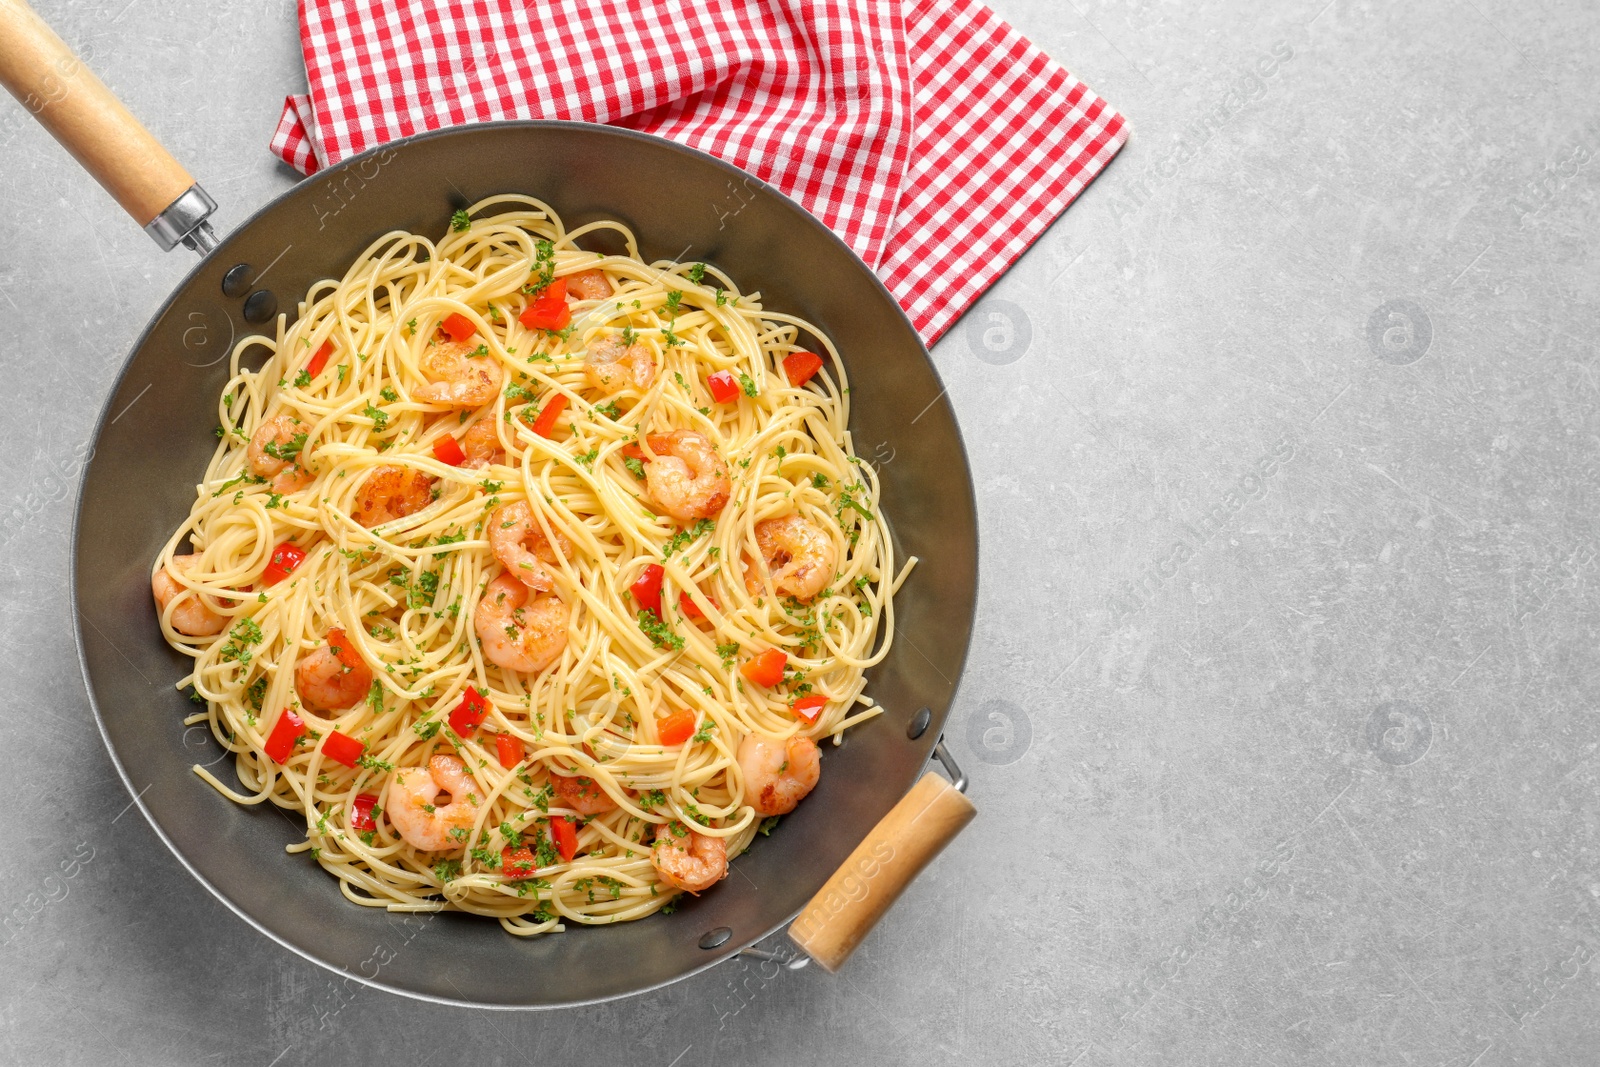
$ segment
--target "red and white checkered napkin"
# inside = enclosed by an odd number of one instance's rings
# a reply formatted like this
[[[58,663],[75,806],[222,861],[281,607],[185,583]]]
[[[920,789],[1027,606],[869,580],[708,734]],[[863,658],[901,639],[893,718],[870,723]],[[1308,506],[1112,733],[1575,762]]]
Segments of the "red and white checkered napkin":
[[[730,161],[795,198],[843,238],[885,282],[930,344],[994,281],[1106,165],[1128,136],[1123,117],[976,0],[372,0],[301,0],[301,34],[311,93],[288,98],[271,150],[305,174],[392,139],[454,124],[501,119],[552,118],[608,123],[665,136]]]

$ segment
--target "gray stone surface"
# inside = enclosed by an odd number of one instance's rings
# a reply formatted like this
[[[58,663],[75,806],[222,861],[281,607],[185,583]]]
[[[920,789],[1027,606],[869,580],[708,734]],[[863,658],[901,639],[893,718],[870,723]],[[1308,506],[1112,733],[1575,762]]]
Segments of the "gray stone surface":
[[[1596,794],[1600,716],[1593,487],[1600,453],[1594,338],[1600,10],[1579,0],[1253,3],[1002,0],[999,10],[1130,117],[1135,138],[1114,166],[933,352],[959,412],[981,493],[985,570],[974,651],[949,732],[982,813],[835,978],[812,970],[776,976],[738,960],[653,995],[561,1014],[507,1015],[429,1006],[344,984],[255,934],[190,879],[129,804],[93,727],[76,665],[65,593],[75,474],[108,382],[137,332],[189,265],[183,251],[163,258],[16,105],[0,106],[0,346],[7,399],[0,414],[0,518],[26,520],[0,555],[1,750],[11,816],[0,822],[0,903],[13,918],[0,942],[0,1061],[49,1063],[606,1062],[685,1067],[708,1063],[1417,1064],[1457,1067],[1595,1062],[1600,900]],[[265,151],[283,94],[304,84],[289,0],[122,0],[108,7],[41,0],[40,9],[221,200],[225,229],[294,181]]]

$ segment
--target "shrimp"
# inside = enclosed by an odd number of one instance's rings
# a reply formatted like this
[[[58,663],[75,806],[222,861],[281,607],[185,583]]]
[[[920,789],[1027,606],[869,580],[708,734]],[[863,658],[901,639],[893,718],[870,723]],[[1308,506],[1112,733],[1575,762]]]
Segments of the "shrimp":
[[[469,427],[462,439],[461,444],[465,457],[461,464],[463,468],[483,469],[491,465],[503,463],[506,457],[501,447],[496,425],[492,418],[482,418]]]
[[[815,742],[798,734],[783,741],[752,733],[741,741],[737,754],[745,785],[745,800],[762,816],[782,815],[792,811],[815,787],[820,777],[820,754]]]
[[[568,776],[552,773],[549,778],[553,790],[561,805],[586,816],[595,815],[614,810],[619,806],[602,787],[590,777]]]
[[[297,461],[307,435],[302,423],[291,415],[280,415],[263,422],[252,436],[246,451],[247,464],[252,475],[268,480],[271,492],[286,494],[298,491],[314,481],[314,475]]]
[[[614,392],[630,385],[642,393],[649,387],[654,378],[656,368],[648,347],[638,342],[626,344],[621,335],[611,335],[588,348],[584,363],[584,372],[591,386],[606,393]]]
[[[340,711],[354,707],[367,697],[373,681],[373,672],[351,647],[341,647],[337,644],[348,640],[340,631],[330,631],[327,645],[316,649],[296,663],[294,676],[296,690],[303,703],[313,711]]]
[[[602,300],[611,296],[614,291],[604,272],[596,267],[566,276],[567,291],[577,300]]]
[[[420,511],[433,502],[432,479],[423,471],[395,466],[384,465],[373,468],[365,483],[358,492],[352,516],[361,526],[371,528]]]
[[[212,609],[207,598],[191,592],[172,609],[170,621],[174,629],[187,636],[198,637],[210,636],[221,632],[228,624],[228,617]],[[155,572],[152,578],[152,591],[159,613],[164,613],[171,602],[181,594],[190,592],[177,580],[176,573],[189,571],[200,562],[200,556],[195,554],[173,556],[168,564]]]
[[[709,888],[728,874],[728,861],[724,839],[698,833],[677,821],[658,827],[651,853],[651,863],[664,882],[676,888],[695,894]]]
[[[489,519],[489,541],[494,554],[508,572],[531,589],[546,593],[554,588],[554,577],[545,565],[559,563],[556,550],[569,557],[572,552],[571,544],[559,531],[554,531],[553,546],[536,522],[527,501],[518,501],[498,508]]]
[[[460,409],[479,408],[494,401],[503,382],[504,372],[498,363],[489,355],[476,355],[477,348],[467,343],[452,341],[437,342],[421,359],[419,367],[430,382],[412,391],[413,398],[424,403],[436,403]]]
[[[646,467],[646,489],[650,498],[661,512],[681,521],[717,516],[731,496],[731,481],[728,469],[705,436],[695,431],[681,429],[665,435],[650,434],[646,442],[656,454]]]
[[[402,768],[393,773],[383,808],[394,828],[405,842],[424,852],[455,851],[464,848],[477,817],[477,801],[472,791],[472,781],[460,759],[451,755],[439,754],[431,757],[426,767]],[[450,803],[441,805],[435,803],[441,791],[450,793]]]
[[[501,574],[488,585],[477,607],[474,625],[486,658],[502,668],[523,673],[536,673],[548,667],[560,657],[568,642],[569,607],[553,593],[540,596],[528,603],[529,589],[510,574]]]
[[[755,538],[762,558],[778,593],[803,601],[810,601],[833,578],[838,553],[833,538],[823,529],[796,514],[756,523]]]

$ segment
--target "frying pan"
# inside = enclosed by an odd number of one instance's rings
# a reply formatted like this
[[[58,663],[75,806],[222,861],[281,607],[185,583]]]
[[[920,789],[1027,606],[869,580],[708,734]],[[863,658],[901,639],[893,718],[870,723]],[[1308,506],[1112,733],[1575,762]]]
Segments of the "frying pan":
[[[928,354],[893,298],[848,247],[798,205],[734,166],[663,139],[603,126],[545,121],[494,123],[425,133],[344,161],[289,190],[219,241],[205,221],[213,202],[21,0],[0,0],[0,79],[165,249],[183,242],[204,256],[138,338],[103,409],[80,493],[73,544],[73,590],[80,658],[96,720],[120,775],[156,832],[190,871],[237,914],[278,943],[349,978],[410,996],[480,1007],[527,1008],[578,1005],[646,991],[713,965],[795,920],[789,936],[827,969],[836,968],[905,885],[974,814],[958,786],[923,770],[940,736],[967,651],[975,607],[978,534],[969,468],[952,411]],[[234,342],[296,306],[311,283],[342,271],[377,235],[396,229],[440,234],[454,209],[506,190],[538,194],[573,227],[599,218],[620,218],[638,235],[643,258],[712,261],[773,307],[806,317],[834,339],[851,378],[855,448],[877,469],[898,555],[922,558],[897,598],[893,651],[869,676],[869,689],[886,713],[850,731],[842,747],[825,746],[824,775],[811,797],[734,863],[728,879],[669,915],[525,940],[508,935],[492,920],[455,913],[403,916],[352,905],[314,861],[282,851],[304,831],[270,803],[243,808],[218,795],[190,771],[197,762],[232,782],[232,762],[204,728],[181,726],[192,706],[173,686],[188,666],[161,638],[148,587],[151,562],[193,502],[195,481],[213,452],[217,402]]]

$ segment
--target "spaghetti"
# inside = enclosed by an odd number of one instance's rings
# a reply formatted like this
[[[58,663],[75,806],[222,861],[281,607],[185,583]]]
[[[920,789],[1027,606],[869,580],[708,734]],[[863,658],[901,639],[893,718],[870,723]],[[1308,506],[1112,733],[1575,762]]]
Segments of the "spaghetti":
[[[766,308],[711,265],[641,261],[633,234],[613,221],[567,231],[550,207],[525,196],[497,196],[457,214],[441,242],[399,231],[378,238],[339,279],[313,285],[293,322],[280,315],[275,338],[249,337],[236,346],[218,409],[220,441],[187,517],[156,560],[153,583],[165,638],[195,662],[187,678],[217,740],[235,755],[240,792],[196,766],[215,789],[242,805],[268,801],[304,815],[307,850],[355,903],[399,911],[461,910],[494,917],[516,935],[641,918],[706,885],[810,787],[794,760],[880,711],[864,693],[864,671],[889,652],[895,592],[914,560],[897,568],[872,469],[852,452],[847,381],[829,340],[804,321]],[[585,252],[578,241],[603,229],[619,235],[628,254]]]

